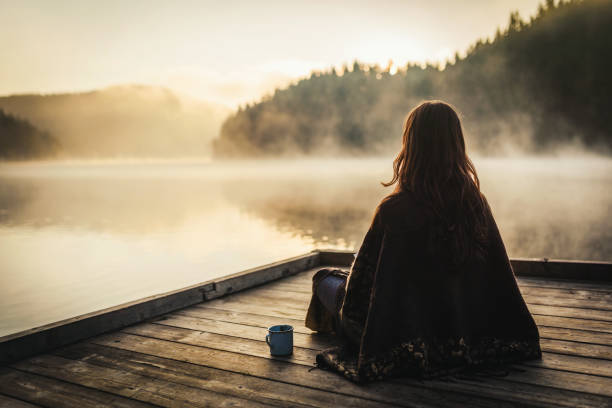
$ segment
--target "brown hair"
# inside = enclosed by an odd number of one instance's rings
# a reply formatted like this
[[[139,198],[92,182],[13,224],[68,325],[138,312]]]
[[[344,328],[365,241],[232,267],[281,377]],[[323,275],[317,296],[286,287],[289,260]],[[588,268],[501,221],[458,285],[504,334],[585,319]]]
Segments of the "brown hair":
[[[483,255],[484,242],[486,238],[487,203],[480,191],[480,184],[474,165],[467,155],[460,119],[451,105],[441,101],[425,101],[413,109],[406,119],[403,134],[402,147],[393,164],[393,178],[383,186],[396,185],[394,192],[411,191],[431,209],[437,222],[431,232],[430,248],[456,265],[461,264],[473,256]]]

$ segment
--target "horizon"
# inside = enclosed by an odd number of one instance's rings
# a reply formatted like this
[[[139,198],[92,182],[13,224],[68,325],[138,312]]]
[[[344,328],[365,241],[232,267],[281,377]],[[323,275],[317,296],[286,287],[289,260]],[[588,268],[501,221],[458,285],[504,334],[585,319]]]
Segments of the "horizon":
[[[222,7],[215,7],[210,3],[185,1],[174,7],[160,2],[146,3],[104,3],[62,1],[51,4],[39,1],[15,4],[4,2],[1,20],[4,33],[0,42],[13,62],[0,67],[0,96],[32,94],[46,95],[89,92],[120,86],[149,86],[166,88],[177,94],[234,109],[241,105],[254,102],[277,89],[285,87],[315,71],[337,69],[356,60],[365,64],[386,66],[391,60],[397,68],[408,64],[445,63],[457,52],[464,56],[467,48],[479,39],[491,38],[497,29],[505,27],[512,11],[517,11],[525,19],[535,14],[540,0],[455,3],[449,0],[432,2],[387,2],[384,7],[362,2],[308,3],[279,4],[273,0],[260,5],[235,1]],[[406,24],[404,16],[410,16],[416,24]]]

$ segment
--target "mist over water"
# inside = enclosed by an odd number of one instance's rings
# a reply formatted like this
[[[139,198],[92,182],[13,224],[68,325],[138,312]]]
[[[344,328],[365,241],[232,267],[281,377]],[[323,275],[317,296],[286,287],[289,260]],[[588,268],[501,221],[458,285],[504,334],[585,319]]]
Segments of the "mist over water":
[[[391,176],[391,159],[331,159],[248,161],[159,161],[37,162],[0,164],[0,336],[154,294],[160,293],[306,252],[316,248],[358,249],[379,200],[390,191],[379,184]],[[576,158],[475,158],[482,186],[491,205],[510,256],[612,261],[612,159],[596,157]]]

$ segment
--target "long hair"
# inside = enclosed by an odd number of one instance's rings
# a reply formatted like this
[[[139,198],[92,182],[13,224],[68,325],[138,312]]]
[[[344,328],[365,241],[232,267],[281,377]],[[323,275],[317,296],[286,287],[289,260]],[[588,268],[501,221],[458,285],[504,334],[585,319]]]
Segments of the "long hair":
[[[460,119],[451,105],[441,101],[425,101],[416,107],[408,114],[403,131],[402,148],[393,163],[393,178],[387,183],[381,183],[387,187],[396,184],[394,192],[411,191],[430,208],[436,221],[430,231],[429,244],[431,250],[454,265],[459,265],[471,258],[483,256],[487,227],[487,205],[480,191],[480,184],[475,167],[467,155]]]

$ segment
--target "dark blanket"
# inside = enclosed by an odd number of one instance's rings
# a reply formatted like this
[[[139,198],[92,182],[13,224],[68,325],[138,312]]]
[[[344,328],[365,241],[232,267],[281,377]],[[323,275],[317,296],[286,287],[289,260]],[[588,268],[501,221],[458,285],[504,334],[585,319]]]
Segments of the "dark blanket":
[[[344,346],[324,351],[317,356],[317,365],[340,372],[352,381],[363,382],[401,375],[429,378],[470,368],[503,364],[541,357],[538,330],[519,291],[508,257],[493,216],[488,208],[488,234],[485,258],[471,260],[458,267],[450,267],[443,254],[432,251],[429,235],[434,229],[435,217],[411,192],[405,192],[388,197],[379,206],[351,269],[340,313],[340,331],[346,339]],[[317,331],[335,330],[329,316],[321,310],[318,300],[314,295],[306,319],[306,326]]]

